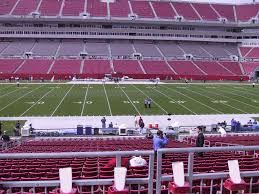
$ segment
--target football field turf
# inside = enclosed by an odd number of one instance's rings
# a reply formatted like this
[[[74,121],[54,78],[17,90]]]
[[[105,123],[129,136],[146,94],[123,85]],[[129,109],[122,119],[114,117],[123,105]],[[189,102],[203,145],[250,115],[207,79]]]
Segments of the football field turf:
[[[124,85],[115,85],[87,84],[83,85],[75,84],[22,84],[19,88],[14,84],[0,84],[0,117],[27,116],[66,116],[115,115],[132,115],[136,114],[147,115],[165,115],[169,113],[174,115],[203,114],[236,114],[259,113],[259,88],[258,84],[254,89],[251,85],[223,84],[160,84],[157,88],[153,85],[134,85],[130,84]],[[144,100],[149,96],[153,101],[152,108],[149,109],[144,107]]]

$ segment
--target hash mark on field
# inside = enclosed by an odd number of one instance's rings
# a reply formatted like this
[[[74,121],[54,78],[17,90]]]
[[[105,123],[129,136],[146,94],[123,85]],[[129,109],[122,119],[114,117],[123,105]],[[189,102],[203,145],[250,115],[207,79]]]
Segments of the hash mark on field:
[[[240,103],[244,104],[253,108],[258,108],[256,107],[255,107],[252,105],[239,100],[232,98],[228,96],[226,96],[222,93],[224,93],[228,94],[229,92],[224,91],[219,94],[214,92],[210,92],[212,93],[219,96],[224,96],[222,97],[227,98],[235,101]],[[240,96],[236,94],[235,94],[233,95]],[[231,95],[231,92],[230,93]]]
[[[60,102],[52,113],[51,116],[52,117],[58,109],[66,97],[72,89],[74,86],[73,84],[68,91],[66,93]]]
[[[81,112],[81,117],[83,114],[84,110],[87,97],[88,94],[89,84],[88,84],[85,94],[84,100]]]
[[[163,86],[166,88],[172,91],[179,93],[179,94],[184,96],[202,105],[210,109],[219,113],[223,114],[223,112],[216,110],[218,109],[212,108],[212,107],[205,104],[193,98],[188,96],[189,95],[183,94],[183,93],[176,90],[171,90],[173,89]],[[186,88],[186,90],[190,91],[192,90],[190,90]]]
[[[169,99],[170,99],[175,102],[175,100],[169,96],[160,91],[156,89],[152,89],[163,95]],[[197,115],[197,113],[193,111],[184,105],[182,104],[176,104],[180,106],[181,106],[190,112],[196,115]]]
[[[19,87],[18,89],[16,89],[10,92],[6,93],[5,94],[0,96],[0,98],[8,95],[11,94],[20,89]]]
[[[195,92],[191,90],[190,91],[197,94],[212,100],[215,101],[216,99],[210,97],[204,94],[207,92],[208,93],[212,93],[212,92],[205,90],[204,90],[200,88],[199,89],[205,92],[202,94],[198,93],[200,92]],[[235,107],[228,104],[223,104],[226,106],[228,106],[241,112],[248,114],[247,112]],[[218,95],[217,93],[216,95]]]
[[[103,83],[103,87],[105,94],[108,105],[110,114],[112,117],[112,113],[110,104],[107,94],[106,89],[104,84]]]
[[[41,102],[41,100],[55,89],[56,88],[54,88],[50,90],[42,96],[39,100],[34,103],[25,111],[20,115],[20,117],[24,115],[26,113],[32,108],[36,105],[39,104],[44,104],[44,102]]]
[[[140,116],[141,115],[139,111],[132,101],[131,100],[125,91],[121,88],[119,84],[118,83],[118,87],[120,87],[120,88],[124,94],[128,99],[137,112]]]
[[[43,84],[42,86],[40,86],[34,89],[29,92],[26,93],[20,97],[8,104],[4,107],[1,109],[0,108],[0,112],[9,106],[13,104],[24,97],[36,90],[44,86]]]
[[[152,99],[154,103],[155,104],[163,111],[167,114],[168,112],[155,101]],[[149,96],[147,95],[141,90],[136,86],[132,84],[133,88],[134,87],[143,94],[147,97]],[[148,88],[147,86],[146,88]],[[150,88],[152,88],[151,86]]]

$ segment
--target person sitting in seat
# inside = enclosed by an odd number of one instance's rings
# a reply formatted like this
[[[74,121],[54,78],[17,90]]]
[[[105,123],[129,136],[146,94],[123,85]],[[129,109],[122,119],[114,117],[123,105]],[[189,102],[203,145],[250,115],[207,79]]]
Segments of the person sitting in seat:
[[[4,133],[1,138],[2,142],[3,140],[2,149],[7,149],[8,147],[9,141],[10,143],[10,139],[9,135],[6,134],[6,131],[4,131]]]

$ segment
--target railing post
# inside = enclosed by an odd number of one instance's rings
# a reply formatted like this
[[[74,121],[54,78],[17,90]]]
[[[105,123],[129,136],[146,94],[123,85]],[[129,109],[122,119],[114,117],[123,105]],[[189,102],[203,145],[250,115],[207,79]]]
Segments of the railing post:
[[[153,187],[154,171],[154,154],[150,154],[152,155],[149,155],[149,173],[148,188],[148,194],[153,194]]]
[[[121,156],[120,155],[116,155],[116,167],[121,167]]]
[[[161,192],[161,176],[162,172],[161,174],[162,164],[162,151],[161,153],[158,149],[157,154],[157,168],[156,183],[156,194],[160,194]]]
[[[192,187],[193,173],[193,167],[194,157],[194,153],[192,152],[190,152],[188,158],[188,179],[190,186],[190,192],[191,194]]]

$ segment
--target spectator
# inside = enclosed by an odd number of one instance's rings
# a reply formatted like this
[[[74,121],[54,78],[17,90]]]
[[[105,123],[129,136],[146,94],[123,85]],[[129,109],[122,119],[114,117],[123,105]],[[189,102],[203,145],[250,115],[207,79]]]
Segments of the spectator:
[[[109,128],[113,128],[113,124],[112,121],[109,125]]]
[[[9,135],[6,134],[6,131],[4,131],[4,133],[1,138],[2,142],[3,140],[2,149],[4,149],[8,148],[8,143],[10,142],[10,138]]]
[[[20,130],[20,121],[17,121],[16,125],[15,126],[16,129]]]
[[[231,120],[231,131],[235,132],[236,130],[236,122],[234,118]]]
[[[253,124],[253,125],[257,125],[257,123],[256,119],[254,119]]]
[[[253,125],[252,120],[249,120],[247,124],[249,125],[247,126],[252,126]]]
[[[104,116],[101,120],[102,126],[102,128],[106,128],[106,118]]]
[[[139,126],[139,116],[135,115],[134,122],[136,130]]]
[[[198,135],[196,141],[196,147],[203,147],[204,145],[204,135],[202,131],[202,127],[200,126],[199,125],[196,129],[198,133]],[[201,152],[197,153],[198,154],[196,155],[201,157],[204,155],[202,154],[204,153]]]
[[[153,146],[155,154],[156,157],[157,153],[157,150],[161,148],[164,148],[168,143],[168,138],[166,137],[164,137],[163,132],[159,130],[157,132],[157,137],[156,135],[153,139]]]

